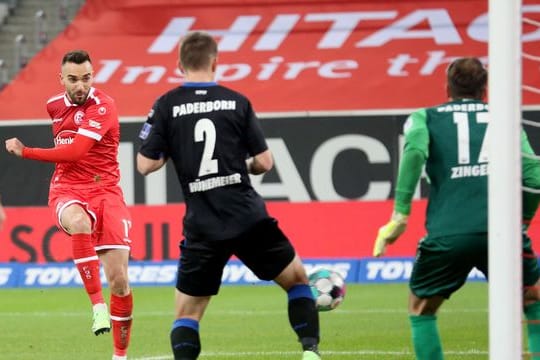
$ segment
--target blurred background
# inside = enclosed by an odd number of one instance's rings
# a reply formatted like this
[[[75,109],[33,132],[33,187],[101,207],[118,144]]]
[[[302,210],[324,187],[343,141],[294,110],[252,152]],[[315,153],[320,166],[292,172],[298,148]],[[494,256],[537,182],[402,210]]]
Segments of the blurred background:
[[[182,75],[176,70],[178,40],[189,30],[208,30],[218,38],[220,51],[217,81],[250,97],[275,158],[275,168],[268,174],[252,178],[255,188],[266,198],[270,213],[276,217],[310,267],[326,265],[340,271],[349,282],[406,281],[418,240],[424,235],[423,216],[428,185],[424,178],[418,189],[408,230],[388,252],[389,259],[370,259],[372,243],[378,229],[391,215],[394,183],[402,144],[402,124],[413,110],[446,102],[445,69],[455,57],[478,56],[487,64],[487,0],[408,1],[327,0],[115,0],[0,0],[0,138],[17,137],[29,146],[53,147],[45,105],[49,97],[63,90],[58,81],[61,58],[66,51],[83,48],[91,54],[95,72],[95,85],[117,100],[122,134],[119,158],[122,177],[121,184],[133,216],[132,278],[135,284],[172,284],[182,228],[183,200],[173,169],[169,166],[147,178],[140,176],[134,167],[138,144],[137,135],[151,106],[160,94],[182,83]],[[71,286],[77,282],[76,275],[61,278],[62,268],[72,268],[66,237],[55,228],[51,212],[47,207],[48,184],[54,165],[17,159],[0,150],[0,191],[9,218],[0,234],[0,287]],[[534,1],[523,1],[523,124],[536,151],[540,153],[540,6]],[[232,261],[223,282],[239,283],[256,281],[246,269]],[[540,225],[536,218],[530,229],[537,249],[540,245]],[[30,279],[27,268],[38,269]]]

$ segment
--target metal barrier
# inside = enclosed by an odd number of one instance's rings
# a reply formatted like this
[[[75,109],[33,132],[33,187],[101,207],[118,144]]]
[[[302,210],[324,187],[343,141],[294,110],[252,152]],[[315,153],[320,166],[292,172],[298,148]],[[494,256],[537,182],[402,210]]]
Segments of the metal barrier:
[[[14,59],[14,68],[16,74],[18,72],[27,65],[28,61],[28,57],[27,42],[26,37],[22,34],[18,34],[14,40],[15,44]]]
[[[46,15],[44,10],[38,10],[35,15],[35,46],[36,50],[40,50],[46,45],[48,41],[48,37],[46,19]]]
[[[59,8],[58,16],[59,14],[59,19],[66,24],[69,22],[68,11],[69,0],[59,0]]]
[[[8,84],[9,80],[9,76],[8,72],[7,65],[4,59],[0,59],[0,91]]]

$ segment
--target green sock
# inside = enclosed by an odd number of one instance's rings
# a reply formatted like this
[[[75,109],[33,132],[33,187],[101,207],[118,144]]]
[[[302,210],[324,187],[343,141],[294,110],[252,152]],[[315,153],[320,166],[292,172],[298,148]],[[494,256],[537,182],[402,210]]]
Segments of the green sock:
[[[540,302],[535,302],[535,303],[525,306],[524,310],[526,318],[529,321],[527,325],[528,337],[528,342],[529,352],[533,354],[530,360],[540,360]]]
[[[409,317],[411,325],[412,337],[415,352],[417,360],[442,360],[443,356],[442,349],[437,327],[436,316],[432,315],[422,315],[418,316],[414,315],[410,315]]]

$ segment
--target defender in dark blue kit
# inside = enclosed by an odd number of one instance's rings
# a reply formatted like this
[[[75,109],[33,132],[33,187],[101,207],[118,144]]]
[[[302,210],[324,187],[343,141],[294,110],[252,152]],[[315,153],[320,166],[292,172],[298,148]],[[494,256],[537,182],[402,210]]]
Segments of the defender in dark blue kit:
[[[273,280],[287,292],[289,321],[303,347],[302,360],[318,360],[319,319],[304,267],[290,242],[277,225],[277,221],[268,215],[263,198],[252,188],[248,174],[263,174],[273,167],[273,159],[250,101],[243,95],[213,82],[217,63],[217,43],[208,33],[192,32],[183,39],[180,46],[180,66],[184,73],[186,82],[181,86],[166,93],[156,101],[140,133],[142,143],[136,160],[139,173],[146,175],[161,168],[170,157],[173,163],[185,197],[184,238],[180,245],[181,253],[178,269],[176,300],[176,318],[170,336],[172,349],[175,359],[196,359],[200,352],[199,323],[212,295],[216,295],[219,290],[223,269],[230,257],[235,255],[262,280]]]

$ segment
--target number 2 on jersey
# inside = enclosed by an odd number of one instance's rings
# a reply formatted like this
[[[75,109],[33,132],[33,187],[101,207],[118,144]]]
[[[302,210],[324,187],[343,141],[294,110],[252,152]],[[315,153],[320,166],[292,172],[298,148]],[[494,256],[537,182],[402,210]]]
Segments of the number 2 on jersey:
[[[455,112],[453,115],[453,120],[457,127],[458,161],[459,164],[470,164],[470,143],[469,128],[468,113],[464,112]],[[488,161],[488,151],[487,147],[488,141],[488,129],[486,129],[483,140],[477,163],[484,163]],[[489,123],[489,117],[488,112],[477,112],[475,118],[477,123]]]
[[[216,140],[216,130],[212,121],[207,118],[202,118],[195,123],[194,136],[195,143],[204,141],[204,147],[198,174],[199,177],[206,175],[213,174],[218,172],[218,160],[212,158],[214,152]]]

